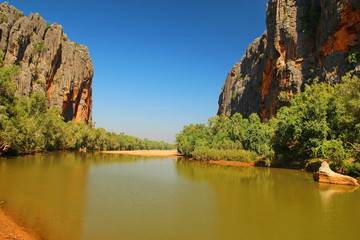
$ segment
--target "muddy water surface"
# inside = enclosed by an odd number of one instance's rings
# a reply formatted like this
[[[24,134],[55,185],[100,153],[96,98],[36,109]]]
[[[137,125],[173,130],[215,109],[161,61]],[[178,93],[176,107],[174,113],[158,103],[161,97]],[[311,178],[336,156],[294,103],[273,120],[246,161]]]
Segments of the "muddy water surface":
[[[278,169],[220,166],[174,158],[149,157],[114,155],[96,153],[57,152],[38,156],[29,156],[0,160],[0,201],[6,201],[1,205],[47,240],[95,240],[182,239],[206,240],[219,239],[272,239],[276,240],[287,239],[353,239],[359,236],[358,222],[360,217],[360,190],[356,190],[351,187],[341,187],[313,182],[311,175],[299,171]]]

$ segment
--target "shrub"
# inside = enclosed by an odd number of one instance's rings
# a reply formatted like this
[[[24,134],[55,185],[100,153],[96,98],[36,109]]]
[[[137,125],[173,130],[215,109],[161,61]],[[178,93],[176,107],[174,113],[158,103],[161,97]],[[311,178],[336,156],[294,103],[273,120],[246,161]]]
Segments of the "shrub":
[[[35,46],[36,52],[40,54],[41,53],[45,51],[46,49],[46,45],[44,41],[42,41]]]
[[[16,20],[20,19],[23,15],[24,14],[16,13],[14,15],[15,20]]]
[[[356,162],[352,163],[344,163],[344,173],[351,176],[355,177],[359,177],[360,175],[360,163]]]
[[[258,159],[258,155],[254,152],[243,150],[230,150],[214,149],[206,147],[198,147],[200,148],[196,148],[192,154],[193,157],[198,160],[225,160],[230,161],[249,162],[253,162]]]
[[[237,93],[235,89],[232,93],[232,100],[235,100],[237,96]]]
[[[321,145],[313,149],[314,155],[314,157],[319,157],[329,159],[330,163],[332,163],[336,166],[341,166],[344,159],[346,159],[347,155],[347,154],[343,146],[343,144],[341,140],[327,140],[329,141],[324,141]]]
[[[8,17],[5,15],[1,13],[0,14],[0,23],[4,23],[3,22],[7,23],[8,21]]]

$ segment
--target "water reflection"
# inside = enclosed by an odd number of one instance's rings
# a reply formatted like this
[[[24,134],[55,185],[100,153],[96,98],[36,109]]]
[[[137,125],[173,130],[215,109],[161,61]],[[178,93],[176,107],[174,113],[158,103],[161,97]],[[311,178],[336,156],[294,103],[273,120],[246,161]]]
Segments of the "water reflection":
[[[269,197],[274,189],[274,177],[270,169],[265,168],[243,167],[226,166],[210,164],[205,162],[190,161],[185,159],[181,159],[177,161],[176,167],[180,176],[186,177],[198,182],[204,182],[211,185],[215,191],[213,195],[215,201],[214,212],[215,210],[216,230],[213,234],[215,234],[215,239],[237,239],[237,236],[241,236],[245,239],[256,238],[258,233],[252,232],[257,230],[256,225],[269,224],[262,221],[262,215],[267,215],[269,203],[273,201]]]
[[[87,200],[88,176],[90,166],[106,164],[106,163],[117,162],[127,163],[139,161],[145,161],[153,158],[146,158],[138,156],[108,155],[97,152],[80,153],[82,152],[54,152],[46,154],[5,159],[0,159],[0,200],[6,202],[2,206],[11,212],[18,218],[22,220],[26,225],[33,227],[35,231],[40,232],[45,239],[62,239],[80,239],[83,234],[84,208]]]
[[[270,169],[264,168],[264,169],[252,167],[239,167],[219,165],[207,163],[208,162],[192,161],[184,158],[178,160],[176,166],[177,170],[180,175],[191,179],[195,181],[204,181],[209,182],[214,185],[222,185],[220,186],[229,185],[233,185],[237,186],[246,185],[255,187],[269,188],[273,183]]]
[[[319,183],[319,192],[322,203],[325,208],[330,206],[332,201],[336,198],[337,195],[339,195],[347,193],[352,193],[356,191],[359,187],[359,186],[338,185],[334,184],[322,183]]]
[[[5,200],[6,208],[19,217],[28,225],[43,235],[45,239],[58,240],[68,239],[75,240],[82,239],[86,240],[149,239],[195,239],[199,240],[234,239],[337,239],[350,238],[358,234],[352,225],[360,217],[359,192],[345,186],[325,185],[313,181],[311,176],[302,172],[282,169],[224,166],[182,159],[116,155],[93,152],[84,153],[74,152],[57,152],[48,154],[0,160],[0,201]],[[327,229],[325,234],[318,229]]]

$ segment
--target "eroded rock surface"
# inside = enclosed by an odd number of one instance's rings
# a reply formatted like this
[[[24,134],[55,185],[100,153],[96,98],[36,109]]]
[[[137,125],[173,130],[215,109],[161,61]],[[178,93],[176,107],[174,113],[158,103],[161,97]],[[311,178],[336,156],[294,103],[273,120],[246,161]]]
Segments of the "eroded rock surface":
[[[246,116],[256,112],[264,120],[275,116],[277,109],[289,103],[278,99],[280,92],[286,92],[292,95],[302,91],[305,83],[311,83],[310,79],[329,80],[333,82],[339,82],[344,74],[350,70],[357,69],[359,74],[360,62],[349,62],[349,55],[360,53],[360,0],[346,0],[342,1],[330,0],[270,0],[267,5],[266,19],[267,31],[250,45],[244,57],[232,68],[227,77],[219,98],[219,107],[218,114],[225,114],[230,116],[238,112]]]
[[[38,91],[46,93],[49,107],[61,109],[63,115],[66,121],[73,119],[90,123],[92,115],[92,78],[94,72],[92,62],[87,47],[70,41],[64,33],[62,26],[55,23],[51,24],[46,22],[39,14],[30,14],[30,16],[24,16],[22,12],[5,2],[0,5],[0,49],[5,55],[4,59],[6,64],[10,65],[15,64],[21,66],[21,73],[16,79],[18,96],[28,96],[32,93]]]
[[[359,184],[355,178],[337,173],[331,170],[328,163],[324,161],[321,165],[318,172],[314,173],[313,176],[314,180],[319,182],[326,183],[335,184],[346,185],[359,186]]]

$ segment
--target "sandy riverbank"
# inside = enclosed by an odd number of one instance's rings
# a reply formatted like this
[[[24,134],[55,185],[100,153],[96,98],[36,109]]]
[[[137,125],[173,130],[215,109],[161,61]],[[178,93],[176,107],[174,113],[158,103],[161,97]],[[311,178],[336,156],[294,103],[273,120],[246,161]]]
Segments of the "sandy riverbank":
[[[0,208],[0,240],[40,240],[40,237],[39,237],[33,232],[25,227],[14,218],[8,213],[4,210]]]
[[[152,156],[171,157],[181,157],[181,155],[176,151],[178,150],[135,150],[131,151],[101,151],[101,153],[116,154],[131,155],[148,156]]]

